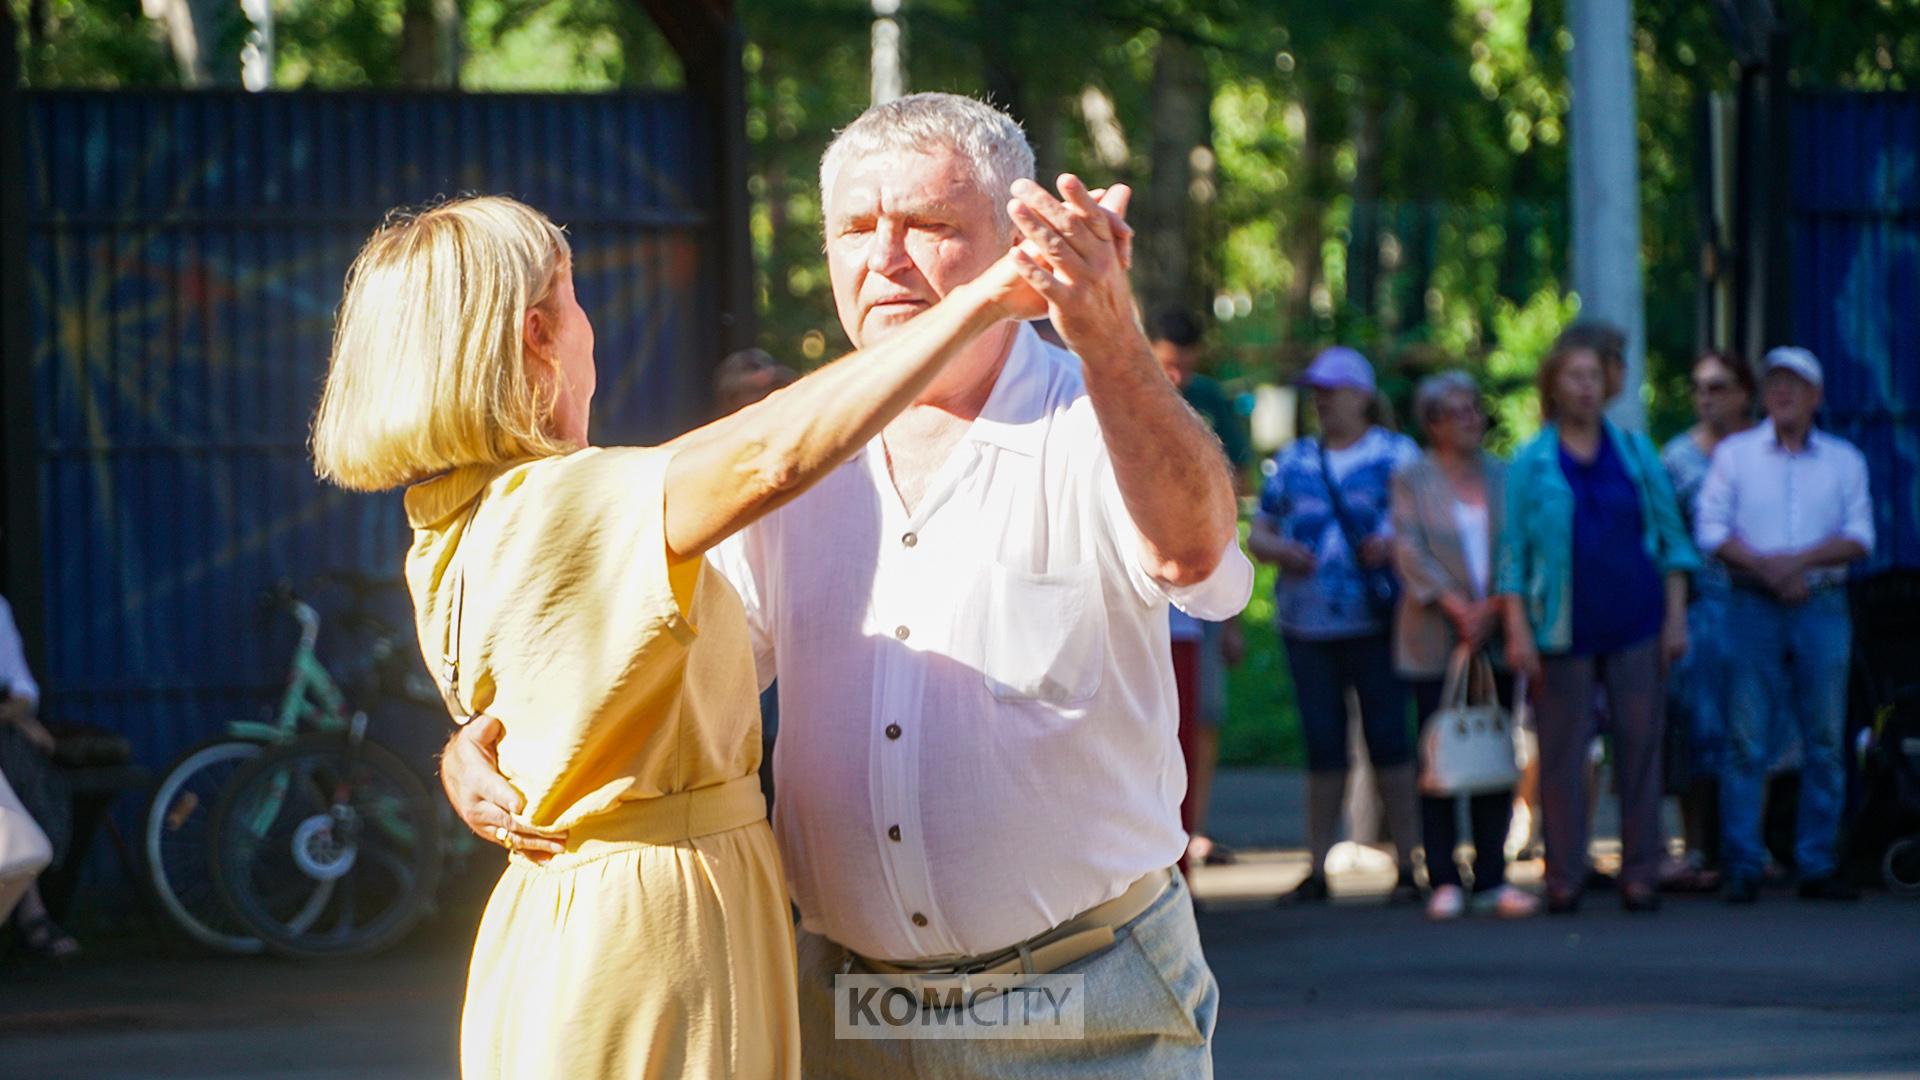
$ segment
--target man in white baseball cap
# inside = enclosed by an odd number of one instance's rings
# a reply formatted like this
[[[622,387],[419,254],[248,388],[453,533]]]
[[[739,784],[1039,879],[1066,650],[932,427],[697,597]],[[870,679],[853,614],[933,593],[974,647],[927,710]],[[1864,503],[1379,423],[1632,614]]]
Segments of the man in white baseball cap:
[[[1802,899],[1851,901],[1859,894],[1842,876],[1834,855],[1844,798],[1842,735],[1852,634],[1844,585],[1847,565],[1870,555],[1876,538],[1864,456],[1851,443],[1813,427],[1814,415],[1822,400],[1824,373],[1816,357],[1803,347],[1780,347],[1765,354],[1761,395],[1769,420],[1720,443],[1702,487],[1695,527],[1698,546],[1727,564],[1734,582],[1726,623],[1733,664],[1727,752],[1722,778],[1721,803],[1728,902],[1753,903],[1767,855],[1760,836],[1768,751],[1768,717],[1786,703],[1798,720],[1804,755],[1795,857]]]

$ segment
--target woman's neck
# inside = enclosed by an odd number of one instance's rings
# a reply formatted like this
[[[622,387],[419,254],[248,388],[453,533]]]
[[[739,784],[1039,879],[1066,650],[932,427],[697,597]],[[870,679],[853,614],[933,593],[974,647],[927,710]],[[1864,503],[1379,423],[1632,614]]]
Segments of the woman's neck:
[[[1441,470],[1451,476],[1479,473],[1479,451],[1446,446],[1436,446],[1433,452],[1435,460]]]
[[[1753,421],[1744,414],[1735,418],[1729,423],[1723,426],[1702,422],[1694,428],[1694,439],[1701,448],[1710,454],[1717,446],[1719,442],[1733,435],[1741,433],[1752,426]]]
[[[1588,441],[1597,437],[1601,429],[1601,422],[1598,416],[1584,418],[1574,417],[1562,417],[1557,423],[1562,440],[1574,439]]]
[[[1358,442],[1366,433],[1368,429],[1365,425],[1353,429],[1340,431],[1330,430],[1323,431],[1322,436],[1323,445],[1330,451],[1343,450]]]

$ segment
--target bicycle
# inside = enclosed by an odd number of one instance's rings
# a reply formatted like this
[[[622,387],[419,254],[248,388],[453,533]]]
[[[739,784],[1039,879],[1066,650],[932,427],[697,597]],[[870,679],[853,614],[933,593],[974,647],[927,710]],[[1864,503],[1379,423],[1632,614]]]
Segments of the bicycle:
[[[169,767],[150,802],[143,835],[149,882],[163,910],[192,939],[213,950],[243,955],[259,953],[268,945],[223,899],[214,880],[211,823],[227,791],[245,769],[271,748],[292,743],[306,732],[348,732],[365,716],[352,711],[339,682],[317,654],[321,620],[317,610],[284,584],[267,596],[270,608],[287,611],[301,628],[278,709],[259,721],[231,721],[219,735],[188,749]],[[437,694],[418,670],[404,671],[404,652],[394,644],[397,636],[373,618],[363,616],[356,622],[371,636],[358,667],[372,670],[394,696],[439,707]],[[307,894],[302,907],[286,922],[293,927],[311,926],[321,916],[337,885],[322,875]],[[389,585],[356,576],[334,574],[315,580],[345,584],[360,608],[367,593]]]

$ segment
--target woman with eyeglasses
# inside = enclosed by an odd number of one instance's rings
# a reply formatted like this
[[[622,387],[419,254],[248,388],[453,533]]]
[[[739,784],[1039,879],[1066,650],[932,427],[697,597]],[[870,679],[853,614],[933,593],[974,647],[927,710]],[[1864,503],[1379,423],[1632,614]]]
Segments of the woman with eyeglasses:
[[[1674,668],[1669,693],[1675,708],[1674,721],[1685,725],[1681,766],[1684,773],[1669,787],[1678,788],[1686,852],[1684,863],[1663,874],[1666,886],[1683,891],[1710,891],[1719,885],[1718,852],[1720,832],[1717,809],[1719,764],[1727,717],[1731,658],[1725,648],[1724,622],[1729,581],[1724,565],[1703,557],[1703,566],[1691,575],[1687,615],[1691,650]],[[1691,391],[1697,423],[1668,442],[1661,452],[1690,536],[1692,531],[1698,495],[1719,442],[1752,426],[1757,387],[1751,367],[1735,355],[1709,350],[1696,359],[1691,375]]]
[[[1488,425],[1477,386],[1467,373],[1452,371],[1429,376],[1417,387],[1412,407],[1427,440],[1426,455],[1397,471],[1392,482],[1395,565],[1403,585],[1395,620],[1394,657],[1396,671],[1409,682],[1423,730],[1439,711],[1448,665],[1458,645],[1494,652],[1504,607],[1491,588],[1504,500],[1505,466],[1482,447]],[[1458,796],[1421,793],[1422,836],[1430,889],[1426,914],[1434,920],[1456,919],[1468,910],[1510,919],[1534,915],[1540,904],[1535,896],[1506,883],[1505,843],[1512,818],[1512,789],[1478,793],[1467,798],[1474,850],[1470,902],[1454,855],[1458,841]],[[1500,701],[1512,702],[1511,680],[1503,673],[1496,677]]]

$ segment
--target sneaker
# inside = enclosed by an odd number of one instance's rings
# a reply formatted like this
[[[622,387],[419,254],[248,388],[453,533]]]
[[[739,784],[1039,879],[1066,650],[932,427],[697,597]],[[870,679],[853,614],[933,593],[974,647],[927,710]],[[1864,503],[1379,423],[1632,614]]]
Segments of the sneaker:
[[[1458,885],[1440,885],[1434,890],[1426,905],[1426,917],[1434,921],[1447,921],[1459,918],[1465,911],[1465,898],[1463,889]]]
[[[1578,912],[1581,901],[1581,894],[1576,891],[1561,892],[1550,889],[1547,895],[1547,910],[1550,915],[1570,915]]]
[[[1829,875],[1802,881],[1797,889],[1801,899],[1852,902],[1860,899],[1860,893],[1857,887],[1837,875]]]
[[[1504,884],[1496,888],[1475,895],[1471,906],[1475,914],[1488,915],[1503,919],[1527,918],[1538,914],[1542,903],[1537,896],[1510,884]]]
[[[1398,878],[1388,897],[1388,903],[1396,905],[1402,905],[1418,903],[1422,894],[1411,868],[1402,867]]]
[[[1724,890],[1724,899],[1728,904],[1743,905],[1750,905],[1756,902],[1759,896],[1759,883],[1756,878],[1749,876],[1728,876]]]
[[[1280,896],[1278,902],[1282,906],[1316,903],[1325,903],[1331,898],[1326,878],[1320,874],[1310,874],[1291,891]]]

